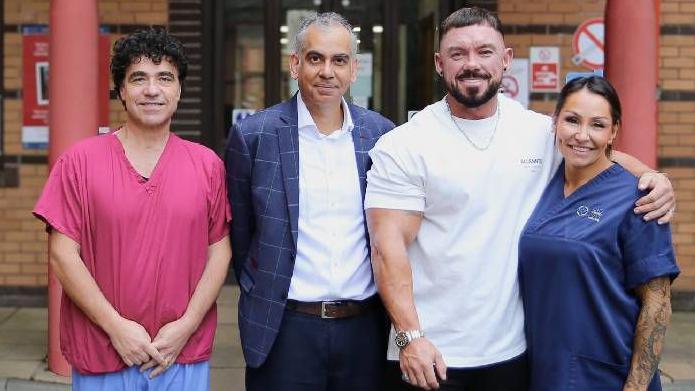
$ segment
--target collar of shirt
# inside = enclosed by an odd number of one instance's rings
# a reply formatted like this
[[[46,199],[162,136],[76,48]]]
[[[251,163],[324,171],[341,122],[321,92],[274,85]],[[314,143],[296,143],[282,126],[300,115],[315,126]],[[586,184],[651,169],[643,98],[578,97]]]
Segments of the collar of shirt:
[[[341,129],[337,130],[329,135],[325,135],[320,133],[311,114],[302,99],[300,91],[297,95],[298,129],[301,131],[310,131],[316,138],[338,138],[353,131],[354,126],[349,108],[344,98],[341,98],[341,103],[343,110],[343,123]]]

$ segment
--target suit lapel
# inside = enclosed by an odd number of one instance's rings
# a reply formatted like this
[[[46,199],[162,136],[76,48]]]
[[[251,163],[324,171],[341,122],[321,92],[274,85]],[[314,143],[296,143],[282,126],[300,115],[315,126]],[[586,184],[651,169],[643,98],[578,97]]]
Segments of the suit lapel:
[[[280,163],[284,185],[290,225],[295,249],[297,244],[299,203],[299,154],[297,104],[296,95],[286,103],[282,109],[284,113],[280,118],[285,124],[277,128],[280,157]]]
[[[362,198],[364,199],[366,188],[366,179],[367,161],[368,153],[366,129],[364,128],[363,119],[351,104],[349,104],[354,127],[352,133],[352,138],[354,146],[356,162],[358,172]]]

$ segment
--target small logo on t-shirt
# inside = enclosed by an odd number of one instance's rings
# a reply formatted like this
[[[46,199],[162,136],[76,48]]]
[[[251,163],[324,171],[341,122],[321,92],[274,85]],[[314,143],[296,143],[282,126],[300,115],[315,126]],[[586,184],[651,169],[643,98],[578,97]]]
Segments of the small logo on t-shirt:
[[[595,222],[599,222],[603,214],[603,210],[599,208],[595,207],[590,209],[590,208],[584,205],[580,205],[576,211],[577,216],[587,218],[587,219]]]
[[[535,172],[536,171],[540,169],[543,165],[543,158],[538,158],[530,157],[528,158],[521,158],[520,161],[520,165],[524,168]]]

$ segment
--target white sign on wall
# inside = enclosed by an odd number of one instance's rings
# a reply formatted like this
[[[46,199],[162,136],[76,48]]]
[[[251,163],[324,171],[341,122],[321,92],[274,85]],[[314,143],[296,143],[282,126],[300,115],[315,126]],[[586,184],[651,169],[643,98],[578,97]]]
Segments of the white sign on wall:
[[[506,96],[519,102],[526,108],[528,108],[529,102],[529,90],[528,86],[529,74],[529,63],[528,59],[513,59],[511,66],[505,73],[502,78],[502,91]]]
[[[559,47],[530,47],[530,53],[531,91],[536,92],[557,92],[560,88],[560,80]]]

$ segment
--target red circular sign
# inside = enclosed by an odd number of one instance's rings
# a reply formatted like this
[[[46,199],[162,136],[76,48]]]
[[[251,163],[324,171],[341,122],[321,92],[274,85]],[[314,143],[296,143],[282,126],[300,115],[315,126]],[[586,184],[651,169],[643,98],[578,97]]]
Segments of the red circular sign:
[[[572,43],[574,55],[571,60],[576,65],[580,65],[592,70],[603,68],[604,62],[604,22],[603,18],[592,18],[582,23],[577,29],[574,34]]]

